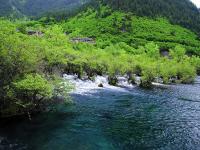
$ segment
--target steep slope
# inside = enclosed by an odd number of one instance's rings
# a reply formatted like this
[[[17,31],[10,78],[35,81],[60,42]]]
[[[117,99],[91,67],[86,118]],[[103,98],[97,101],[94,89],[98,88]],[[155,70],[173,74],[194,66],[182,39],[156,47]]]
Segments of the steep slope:
[[[199,35],[200,33],[200,14],[198,8],[189,0],[122,0],[124,1],[118,0],[112,0],[106,1],[108,0],[102,0],[105,4],[109,4],[112,8],[125,11],[128,12],[132,12],[137,15],[141,16],[156,17],[160,16],[168,18],[171,22],[175,24],[179,24],[196,32],[198,32]]]
[[[60,11],[64,10],[69,11],[71,11],[72,8],[75,8],[87,3],[88,0],[56,0],[58,1],[52,0],[0,0],[0,16],[12,16],[13,13],[18,14],[22,14],[28,16],[37,16],[47,12]]]
[[[170,22],[174,24],[178,24],[191,30],[196,32],[200,36],[200,13],[198,8],[189,0],[122,0],[82,0],[27,0],[0,0],[0,16],[21,16],[21,14],[28,16],[40,16],[41,14],[45,14],[50,13],[52,16],[60,18],[68,18],[59,16],[67,16],[73,11],[77,9],[82,9],[83,4],[90,3],[90,6],[95,7],[97,10],[101,3],[111,6],[112,9],[122,10],[126,12],[131,12],[139,16],[145,16],[154,18],[157,17],[164,17],[171,21]]]
[[[17,9],[18,8],[14,6],[16,5],[13,5],[11,0],[0,0],[0,17],[7,17],[16,18],[21,17],[24,15]]]
[[[22,2],[18,0],[19,1],[13,1],[13,4],[19,8],[23,14],[25,14],[29,16],[36,16],[46,12],[48,12],[60,10],[68,9],[72,8],[77,7],[87,2],[87,0],[56,0],[58,1],[52,0],[25,0],[27,1],[22,3]]]
[[[0,6],[0,12],[1,16],[5,16],[9,13],[11,12],[12,8],[9,2],[10,1],[4,0],[0,0],[1,5]]]

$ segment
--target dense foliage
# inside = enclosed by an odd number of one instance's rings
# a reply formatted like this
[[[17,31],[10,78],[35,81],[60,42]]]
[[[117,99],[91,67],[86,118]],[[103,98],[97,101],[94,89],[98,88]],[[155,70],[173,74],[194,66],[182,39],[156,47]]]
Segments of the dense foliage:
[[[122,10],[126,12],[131,12],[139,16],[145,16],[154,18],[161,17],[167,18],[167,19],[174,24],[178,24],[183,26],[194,31],[200,35],[200,26],[199,28],[200,20],[200,14],[198,8],[189,0],[55,0],[0,0],[1,5],[0,6],[0,16],[8,16],[12,18],[27,16],[35,16],[34,17],[42,15],[54,17],[56,20],[60,20],[76,14],[88,6],[94,7],[96,9],[100,9],[100,3],[107,4],[114,9],[118,10]]]
[[[56,97],[63,96],[68,98],[68,93],[71,87],[56,76],[65,73],[77,74],[79,78],[86,76],[92,80],[95,75],[108,75],[109,83],[113,85],[117,85],[117,75],[124,75],[128,76],[130,83],[135,83],[135,77],[140,75],[141,79],[140,86],[145,87],[151,87],[153,82],[160,80],[167,84],[174,83],[191,83],[195,79],[196,73],[200,73],[200,47],[198,37],[192,32],[179,26],[170,24],[167,20],[162,18],[156,19],[150,19],[142,17],[137,17],[131,14],[112,10],[108,7],[102,7],[98,10],[90,9],[66,21],[57,24],[54,19],[50,20],[43,18],[38,21],[20,21],[13,22],[1,19],[0,22],[0,86],[0,116],[11,116],[25,113],[30,115],[31,112],[40,111],[44,109],[46,105]],[[162,51],[168,52],[168,55],[162,55]]]
[[[9,116],[16,115],[38,111],[42,110],[45,104],[46,107],[48,101],[51,102],[55,95],[63,95],[64,91],[70,92],[69,91],[69,86],[67,89],[63,89],[62,81],[55,83],[59,80],[54,77],[55,72],[53,68],[57,68],[63,64],[66,58],[61,59],[64,57],[65,53],[61,51],[57,51],[57,46],[58,44],[56,38],[58,37],[51,37],[51,32],[46,31],[45,40],[42,38],[37,38],[33,36],[29,36],[18,32],[17,27],[18,23],[13,23],[4,20],[0,20],[0,52],[1,50],[0,57],[0,116]],[[59,91],[61,87],[63,91]],[[55,35],[56,31],[55,29],[54,33]]]
[[[197,36],[192,32],[186,29],[179,26],[170,24],[167,20],[162,18],[154,19],[150,19],[142,17],[137,17],[129,13],[124,13],[116,11],[113,11],[107,7],[101,7],[101,10],[94,11],[91,9],[71,19],[65,24],[63,26],[66,33],[70,33],[71,38],[72,37],[80,36],[85,37],[91,37],[95,39],[98,47],[103,48],[111,44],[116,44],[120,42],[126,43],[129,47],[125,47],[126,51],[132,51],[132,53],[139,53],[133,48],[138,48],[138,46],[142,46],[149,42],[153,41],[160,46],[160,49],[167,50],[173,47],[178,44],[182,45],[187,51],[188,54],[200,55],[200,42]]]
[[[105,4],[109,4],[112,8],[119,10],[123,10],[127,12],[132,12],[137,15],[140,16],[146,16],[155,18],[156,17],[164,17],[170,20],[172,23],[181,25],[196,32],[200,35],[200,25],[199,27],[200,21],[200,13],[197,7],[189,0],[102,0]]]

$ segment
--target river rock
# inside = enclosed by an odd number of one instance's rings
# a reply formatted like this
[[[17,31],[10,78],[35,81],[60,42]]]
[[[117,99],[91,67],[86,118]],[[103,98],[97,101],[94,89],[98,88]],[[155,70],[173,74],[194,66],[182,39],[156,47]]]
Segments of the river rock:
[[[101,82],[98,86],[98,87],[102,87],[103,88],[104,87],[102,83]]]

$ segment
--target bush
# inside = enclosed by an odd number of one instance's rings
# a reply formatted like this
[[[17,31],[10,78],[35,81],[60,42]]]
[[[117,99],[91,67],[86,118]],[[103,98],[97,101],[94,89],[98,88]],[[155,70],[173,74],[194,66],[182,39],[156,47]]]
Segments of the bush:
[[[32,100],[33,103],[40,99],[40,100],[47,99],[51,99],[53,95],[53,88],[52,86],[45,78],[38,74],[26,74],[24,78],[18,81],[14,82],[13,81],[14,89],[17,93],[16,95],[20,98],[18,99],[28,101]]]
[[[188,63],[186,62],[185,64],[185,62],[176,66],[178,67],[177,73],[178,79],[179,79],[181,83],[187,84],[192,83],[195,79],[196,75],[196,71],[195,68]]]
[[[21,79],[18,81],[13,82],[13,85],[14,97],[10,97],[11,100],[13,100],[14,98],[15,102],[14,103],[18,106],[20,110],[24,112],[29,114],[36,111],[40,111],[42,107],[42,105],[48,105],[43,103],[47,103],[47,101],[52,99],[53,95],[53,87],[45,78],[38,74],[28,74],[22,79]]]
[[[176,59],[179,63],[185,56],[186,51],[185,48],[181,47],[183,46],[177,45],[175,48],[170,50],[170,56],[174,59]]]
[[[156,76],[155,69],[153,68],[148,68],[150,67],[146,68],[144,68],[146,69],[142,71],[142,76],[140,86],[146,88],[151,88],[152,87],[152,83],[154,80]]]

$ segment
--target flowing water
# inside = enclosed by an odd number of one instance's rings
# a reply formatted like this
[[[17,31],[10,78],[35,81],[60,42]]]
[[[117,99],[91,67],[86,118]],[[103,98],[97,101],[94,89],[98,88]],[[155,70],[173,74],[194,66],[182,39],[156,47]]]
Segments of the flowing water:
[[[42,114],[34,117],[31,122],[25,119],[7,124],[1,125],[0,130],[0,150],[135,150],[149,149],[174,150],[196,150],[200,149],[200,78],[192,85],[178,85],[159,87],[149,90],[140,89],[139,87],[128,86],[126,81],[122,79],[121,85],[127,85],[123,87],[113,87],[108,85],[105,78],[98,77],[95,82],[77,80],[72,76],[66,76],[65,78],[69,79],[76,84],[77,89],[71,94],[76,104],[71,106],[59,106],[56,112]],[[104,88],[98,88],[96,84],[104,83]]]

